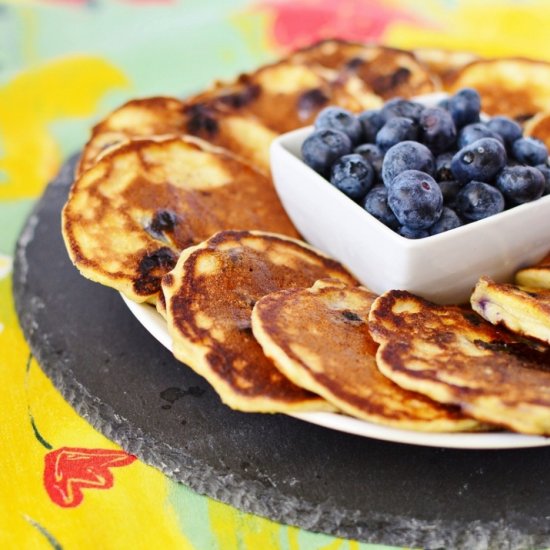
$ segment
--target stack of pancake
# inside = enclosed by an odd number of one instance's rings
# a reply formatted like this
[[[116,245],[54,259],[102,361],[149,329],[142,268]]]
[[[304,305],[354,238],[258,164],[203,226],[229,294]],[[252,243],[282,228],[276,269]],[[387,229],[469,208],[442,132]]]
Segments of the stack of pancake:
[[[166,318],[175,356],[208,380],[226,404],[239,410],[261,412],[331,410],[399,428],[435,431],[482,430],[494,425],[531,433],[550,433],[544,369],[530,368],[546,357],[546,348],[494,327],[470,310],[438,307],[403,292],[377,297],[359,285],[345,267],[303,242],[282,208],[270,179],[269,145],[278,134],[310,124],[326,105],[338,105],[356,112],[377,107],[391,97],[405,97],[472,86],[480,89],[484,110],[491,114],[510,114],[520,120],[542,120],[550,106],[550,65],[534,61],[480,59],[473,55],[432,50],[405,51],[381,46],[328,40],[290,54],[286,58],[228,82],[217,82],[205,91],[187,99],[160,97],[131,100],[95,126],[83,151],[70,195],[63,211],[63,235],[71,260],[84,276],[118,290],[133,301],[150,303]],[[502,382],[501,391],[490,393],[494,379],[482,385],[476,372],[490,370]],[[516,382],[526,366],[532,376],[527,390]],[[510,420],[520,408],[529,419]],[[531,124],[540,133],[544,124]]]

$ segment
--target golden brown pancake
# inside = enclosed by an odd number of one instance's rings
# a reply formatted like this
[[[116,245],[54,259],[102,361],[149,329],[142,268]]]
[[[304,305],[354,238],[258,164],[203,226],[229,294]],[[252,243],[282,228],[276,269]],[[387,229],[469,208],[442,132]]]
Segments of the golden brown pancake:
[[[531,117],[540,111],[550,110],[550,63],[519,58],[507,58],[503,59],[478,60],[471,63],[459,70],[447,81],[446,88],[453,93],[463,87],[472,87],[477,89],[481,97],[483,111],[490,115],[504,115],[522,120]]]
[[[423,48],[415,48],[413,52],[415,56],[420,62],[426,66],[431,74],[438,77],[443,83],[455,72],[470,63],[480,58],[479,56],[470,52],[467,52],[430,47]]]
[[[183,252],[174,270],[163,278],[162,287],[166,301],[168,327],[173,340],[174,355],[208,380],[226,404],[233,408],[245,411],[270,412],[331,409],[325,400],[291,383],[263,353],[251,330],[251,311],[257,300],[268,294],[282,289],[307,287],[320,278],[333,277],[352,285],[356,281],[341,265],[301,242],[278,235],[260,232],[226,231],[218,233],[204,242]]]
[[[375,295],[361,287],[351,287],[339,281],[320,280],[310,289],[285,290],[267,295],[257,302],[252,312],[252,329],[264,352],[282,373],[297,385],[322,396],[344,413],[376,423],[407,429],[430,431],[462,431],[477,428],[478,422],[462,415],[458,408],[440,405],[421,395],[402,389],[380,373],[376,367],[375,356],[377,346],[372,339],[368,330],[368,315]]]
[[[495,325],[502,325],[515,333],[550,343],[550,290],[528,288],[504,283],[497,283],[486,277],[482,277],[478,282],[471,297],[472,308],[486,320]]]
[[[421,393],[439,402],[461,406],[464,413],[480,420],[502,426],[514,431],[531,434],[550,434],[550,353],[547,347],[531,345],[507,331],[491,325],[471,310],[450,306],[439,306],[404,291],[389,291],[374,301],[369,317],[369,327],[374,340],[380,344],[376,357],[378,366],[382,373],[404,388]]]
[[[365,89],[385,100],[397,96],[408,98],[419,95],[437,91],[437,84],[429,71],[415,56],[412,52],[374,44],[364,44],[339,40],[326,40],[298,51],[291,55],[291,60],[295,63],[303,64],[316,69],[322,68],[334,70],[338,76],[334,80],[344,81],[349,78],[356,78],[360,80]]]
[[[200,95],[189,101],[189,108],[193,110],[202,107],[220,118],[226,115],[252,117],[277,134],[289,131],[312,124],[318,112],[327,105],[336,105],[355,111],[378,106],[381,102],[380,98],[369,92],[360,81],[345,83],[337,79],[335,73],[319,71],[315,68],[285,60],[259,68],[256,72],[240,75],[236,81]]]
[[[255,169],[220,150],[216,150],[196,140],[172,138],[160,141],[144,140],[131,142],[108,154],[76,181],[63,211],[63,234],[70,257],[84,276],[123,292],[129,298],[138,302],[154,300],[160,289],[160,278],[174,267],[181,250],[198,243],[222,229],[262,229],[294,236],[298,235],[280,203],[271,181]]]
[[[149,98],[131,100],[111,113],[102,121],[93,127],[90,140],[85,146],[78,165],[77,174],[80,174],[89,168],[104,154],[110,149],[136,137],[144,137],[160,135],[181,134],[181,128],[185,121],[182,111],[182,102],[176,98],[166,97],[151,97]]]
[[[550,253],[533,266],[522,269],[516,273],[515,278],[516,283],[521,286],[528,287],[546,289],[550,289]]]
[[[525,123],[524,128],[524,135],[537,138],[544,142],[550,150],[550,111],[545,112],[541,112],[536,115]]]
[[[119,107],[93,128],[91,138],[85,146],[82,154],[77,173],[80,174],[89,168],[108,151],[130,140],[157,137],[191,135],[201,138],[216,146],[224,148],[254,164],[260,169],[267,173],[269,169],[269,145],[277,134],[268,128],[259,120],[254,117],[240,115],[197,100],[185,102],[175,98],[152,97],[131,101]],[[204,96],[212,95],[208,91]]]

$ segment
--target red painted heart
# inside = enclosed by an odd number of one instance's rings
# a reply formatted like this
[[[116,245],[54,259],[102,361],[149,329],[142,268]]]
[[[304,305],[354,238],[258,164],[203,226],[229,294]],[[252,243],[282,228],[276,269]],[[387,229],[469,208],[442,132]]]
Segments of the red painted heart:
[[[63,447],[48,453],[45,457],[44,484],[49,496],[53,502],[62,507],[77,507],[83,499],[82,488],[108,489],[113,486],[114,478],[109,468],[129,465],[137,458],[123,451],[100,449],[92,449]]]

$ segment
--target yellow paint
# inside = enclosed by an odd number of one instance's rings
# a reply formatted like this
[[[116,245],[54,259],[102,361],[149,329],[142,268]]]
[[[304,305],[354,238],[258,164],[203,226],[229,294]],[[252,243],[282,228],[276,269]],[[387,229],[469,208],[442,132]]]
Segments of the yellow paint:
[[[288,550],[299,550],[299,535],[300,531],[297,527],[290,526],[287,528]]]
[[[384,36],[384,42],[394,46],[406,48],[423,47],[439,47],[452,50],[472,51],[484,56],[523,56],[550,60],[550,44],[547,31],[550,26],[550,12],[547,0],[533,0],[524,2],[496,0],[487,0],[483,2],[476,0],[464,0],[457,3],[455,9],[449,8],[444,12],[438,11],[433,28],[420,28],[411,23],[397,22],[389,25]]]
[[[24,71],[0,87],[0,140],[4,154],[0,159],[0,172],[7,174],[7,182],[0,183],[0,200],[38,196],[47,181],[57,173],[61,160],[59,147],[47,125],[59,119],[90,116],[96,112],[100,100],[108,90],[128,86],[128,81],[121,71],[103,59],[85,56],[71,56],[51,61],[41,66]]]
[[[262,59],[266,53],[273,52],[275,46],[273,43],[269,32],[273,25],[274,16],[264,8],[259,9],[252,7],[247,7],[246,9],[234,12],[229,18],[232,26],[241,33],[243,41],[251,52],[259,52]]]
[[[12,268],[12,264],[13,262],[11,256],[5,255],[0,253],[0,279],[2,279],[8,276],[11,272]]]
[[[338,550],[343,547],[344,541],[340,540],[335,540],[319,548],[319,550]]]
[[[208,509],[210,528],[218,544],[219,550],[255,550],[260,548],[264,550],[281,550],[280,538],[282,530],[287,528],[270,520],[250,514],[236,512],[233,508],[227,505],[213,500],[208,500]]]
[[[5,328],[0,334],[0,402],[2,406],[2,421],[0,425],[0,494],[0,548],[50,548],[45,538],[25,517],[31,518],[49,531],[64,548],[173,548],[192,550],[191,546],[179,529],[179,522],[173,509],[166,504],[169,487],[169,482],[160,472],[138,461],[128,466],[112,469],[115,485],[109,490],[83,489],[84,498],[80,506],[73,508],[61,508],[51,502],[42,484],[44,456],[48,452],[33,435],[28,413],[29,407],[41,436],[54,447],[67,446],[113,449],[119,448],[81,419],[55,389],[33,360],[27,376],[25,367],[29,351],[14,316],[9,279],[0,280],[0,300]]]
[[[208,500],[208,507],[209,522],[212,533],[219,544],[219,550],[240,550],[237,537],[236,520],[236,515],[232,509],[228,506],[219,502],[212,500]]]

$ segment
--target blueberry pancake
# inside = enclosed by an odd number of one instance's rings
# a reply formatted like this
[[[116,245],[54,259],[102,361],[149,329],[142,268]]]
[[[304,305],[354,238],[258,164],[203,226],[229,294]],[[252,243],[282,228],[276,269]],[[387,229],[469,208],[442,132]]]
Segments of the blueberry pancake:
[[[471,310],[452,306],[438,306],[405,291],[393,290],[375,299],[369,315],[369,327],[374,340],[380,344],[376,357],[380,371],[403,388],[421,393],[441,403],[460,406],[464,413],[477,419],[522,433],[550,435],[550,350],[545,346],[530,343],[503,329],[493,326]]]
[[[542,289],[550,289],[550,254],[548,254],[536,264],[532,266],[524,268],[518,271],[515,276],[515,282],[521,286]]]
[[[520,120],[524,120],[531,117],[540,111],[550,110],[550,63],[519,58],[508,58],[504,59],[484,59],[473,61],[457,71],[447,80],[445,87],[448,91],[453,92],[465,87],[476,88],[480,94],[482,101],[483,111],[489,115],[503,115]]]
[[[548,111],[539,113],[525,123],[524,130],[525,135],[539,139],[544,142],[547,147],[550,148],[550,109],[546,109]]]
[[[105,152],[130,140],[167,136],[192,135],[203,139],[216,146],[224,148],[252,163],[267,174],[269,167],[269,145],[277,134],[269,129],[259,120],[254,117],[245,117],[200,101],[192,102],[185,102],[175,98],[152,97],[143,99],[133,100],[119,107],[93,128],[91,137],[83,150],[77,173],[80,174],[92,166]]]
[[[336,40],[326,40],[291,54],[290,59],[295,63],[303,64],[322,71],[329,69],[333,72],[332,80],[344,82],[348,79],[358,79],[362,84],[361,93],[369,92],[383,100],[398,96],[406,98],[437,91],[438,87],[437,81],[423,63],[418,60],[412,52],[375,44],[366,44]]]
[[[93,127],[91,136],[82,153],[76,173],[80,174],[89,168],[103,155],[111,149],[133,138],[172,134],[180,134],[184,119],[182,112],[182,102],[176,98],[166,97],[152,97],[148,98],[131,100],[111,113],[102,121]]]
[[[162,287],[165,298],[168,328],[173,340],[173,355],[208,380],[226,404],[235,409],[259,412],[279,412],[303,410],[329,410],[334,409],[325,400],[295,385],[286,378],[263,353],[251,331],[251,312],[254,305],[263,296],[283,289],[308,287],[321,278],[335,278],[347,284],[355,284],[355,280],[342,266],[303,243],[276,234],[240,231],[222,231],[204,242],[183,252],[174,270],[163,278]]]
[[[353,287],[335,280],[321,280],[308,289],[291,289],[270,294],[260,299],[253,308],[252,329],[265,354],[272,359],[277,368],[297,385],[322,396],[344,413],[376,423],[400,428],[427,431],[461,431],[477,429],[479,423],[461,414],[458,408],[441,405],[419,394],[402,389],[380,373],[376,367],[375,356],[377,346],[372,339],[368,330],[368,314],[376,295],[361,287]]]
[[[160,289],[160,278],[174,267],[181,250],[194,245],[223,229],[263,229],[297,237],[297,233],[280,203],[270,179],[249,165],[238,160],[227,153],[190,138],[169,138],[162,140],[139,140],[126,143],[105,156],[76,180],[63,211],[62,228],[66,246],[73,262],[84,276],[118,290],[136,302],[154,301]]]
[[[477,55],[470,52],[455,51],[429,47],[423,48],[415,48],[413,52],[415,56],[429,71],[433,75],[437,77],[444,83],[454,73],[475,60],[480,59]]]
[[[188,106],[192,110],[201,107],[210,110],[221,118],[222,114],[255,118],[272,131],[279,134],[312,124],[318,112],[327,105],[337,105],[353,111],[379,106],[381,99],[364,88],[360,80],[341,81],[333,71],[323,71],[303,63],[296,63],[291,60],[283,60],[260,68],[254,72],[240,75],[235,82],[219,87],[191,99]]]
[[[528,288],[504,283],[497,283],[486,277],[482,277],[478,282],[471,297],[471,304],[473,309],[489,322],[495,325],[502,325],[515,333],[550,343],[550,290]]]

